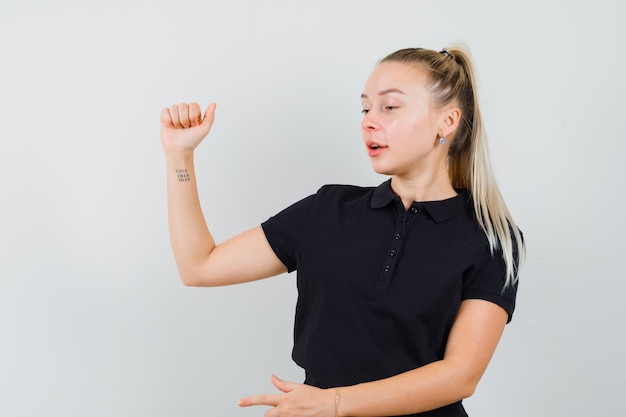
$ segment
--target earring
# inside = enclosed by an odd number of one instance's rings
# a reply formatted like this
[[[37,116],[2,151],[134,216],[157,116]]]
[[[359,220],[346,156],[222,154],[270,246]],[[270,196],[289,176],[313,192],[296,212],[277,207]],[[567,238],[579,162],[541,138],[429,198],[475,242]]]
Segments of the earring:
[[[441,138],[440,136],[439,143],[440,145],[444,145],[446,141],[446,139],[442,136]]]

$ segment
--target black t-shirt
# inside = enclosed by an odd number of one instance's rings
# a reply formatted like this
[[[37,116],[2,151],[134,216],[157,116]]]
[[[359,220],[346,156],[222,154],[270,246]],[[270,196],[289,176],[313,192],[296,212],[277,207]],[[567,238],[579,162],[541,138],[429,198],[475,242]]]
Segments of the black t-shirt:
[[[290,272],[297,270],[298,299],[295,319],[293,360],[306,371],[306,383],[323,388],[349,385],[381,379],[413,369],[443,358],[448,335],[461,302],[466,299],[483,299],[497,304],[507,311],[510,321],[515,305],[516,285],[504,289],[505,265],[500,252],[491,253],[487,238],[475,219],[472,201],[467,190],[460,190],[457,196],[443,201],[415,202],[407,211],[388,181],[377,187],[362,187],[338,185],[323,186],[317,193],[294,204],[262,224],[268,242]],[[445,416],[466,416],[460,403],[419,415]]]

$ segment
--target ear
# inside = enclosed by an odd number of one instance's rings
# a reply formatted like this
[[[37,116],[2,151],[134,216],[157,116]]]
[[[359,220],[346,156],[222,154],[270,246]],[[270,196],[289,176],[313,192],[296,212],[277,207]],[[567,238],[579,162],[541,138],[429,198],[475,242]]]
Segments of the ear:
[[[444,137],[452,137],[456,131],[458,127],[460,120],[461,114],[460,110],[456,107],[451,107],[443,110],[440,125],[440,135]]]

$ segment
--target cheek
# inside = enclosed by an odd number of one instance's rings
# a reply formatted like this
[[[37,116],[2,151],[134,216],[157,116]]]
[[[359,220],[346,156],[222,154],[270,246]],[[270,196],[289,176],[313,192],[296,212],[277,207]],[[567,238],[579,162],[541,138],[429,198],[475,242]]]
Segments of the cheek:
[[[412,118],[402,118],[387,120],[385,124],[385,128],[390,137],[391,137],[397,142],[402,142],[408,144],[417,145],[424,142],[430,142],[437,136],[437,132],[433,129],[433,125],[428,118],[422,117],[414,117]]]
[[[428,120],[424,119],[418,119],[412,121],[409,128],[413,136],[422,140],[431,140],[437,136],[437,131],[433,127],[432,123]]]
[[[387,127],[388,131],[399,137],[404,137],[411,136],[416,130],[417,125],[410,121],[404,120],[393,120],[388,122]]]
[[[396,132],[406,141],[412,143],[416,143],[421,142],[425,136],[426,130],[424,124],[419,121],[411,121],[398,126]]]

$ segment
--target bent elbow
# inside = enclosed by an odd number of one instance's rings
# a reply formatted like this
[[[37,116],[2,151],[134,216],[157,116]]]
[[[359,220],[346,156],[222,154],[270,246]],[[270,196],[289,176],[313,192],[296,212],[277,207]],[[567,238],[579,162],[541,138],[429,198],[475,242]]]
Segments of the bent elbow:
[[[474,395],[476,391],[478,384],[480,380],[480,376],[468,376],[461,385],[460,390],[460,395],[462,399],[466,399]]]
[[[461,394],[462,399],[466,399],[469,398],[474,395],[475,392],[477,387],[477,384],[471,384],[469,383],[464,386],[462,391]]]
[[[178,269],[180,279],[183,285],[190,287],[215,287],[221,285],[217,275],[214,273],[209,273],[206,268],[199,267],[179,266]]]
[[[200,281],[198,278],[198,274],[188,268],[183,267],[179,265],[178,270],[180,279],[183,285],[190,287],[195,287],[200,286]]]
[[[188,277],[181,275],[180,277],[183,285],[189,287],[197,287],[198,285],[197,280],[194,280]]]
[[[197,281],[198,280],[195,280],[189,276],[183,274],[179,274],[180,278],[181,281],[184,286],[190,287],[194,287],[198,286]]]

